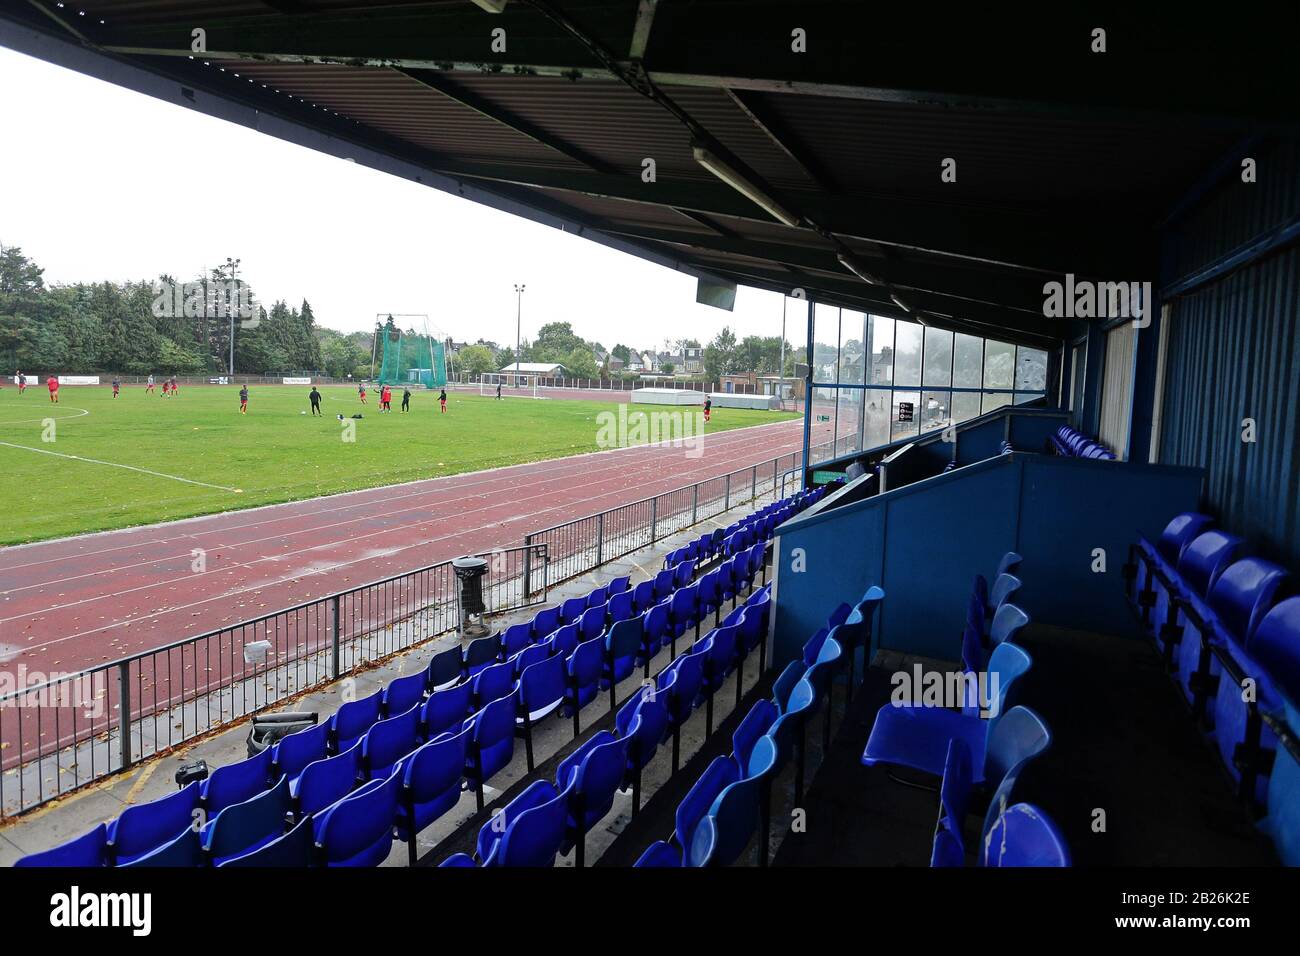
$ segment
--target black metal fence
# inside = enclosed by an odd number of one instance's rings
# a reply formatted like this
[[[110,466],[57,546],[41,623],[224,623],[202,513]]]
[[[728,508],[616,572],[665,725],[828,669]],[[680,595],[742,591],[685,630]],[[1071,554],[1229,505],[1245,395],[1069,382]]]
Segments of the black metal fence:
[[[549,563],[549,583],[554,584],[587,572],[608,561],[647,546],[677,532],[769,493],[779,497],[795,490],[801,452],[792,452],[758,464],[526,535],[525,549],[544,544]],[[524,569],[527,587],[534,587],[531,569]]]
[[[31,674],[21,664],[10,674],[13,690],[0,683],[0,817],[21,812],[281,701],[358,670],[460,625],[459,584],[449,560],[85,670],[67,674]],[[481,582],[488,615],[544,602],[550,581],[547,544],[528,542],[524,546],[481,553],[489,565]]]

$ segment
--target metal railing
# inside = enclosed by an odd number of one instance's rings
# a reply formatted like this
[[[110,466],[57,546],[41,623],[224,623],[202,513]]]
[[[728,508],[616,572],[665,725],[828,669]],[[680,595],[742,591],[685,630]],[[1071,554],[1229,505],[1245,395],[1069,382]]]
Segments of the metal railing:
[[[459,583],[448,560],[322,598],[75,673],[42,675],[17,665],[13,690],[0,693],[0,817],[21,812],[282,701],[372,665],[389,656],[457,628],[460,621]],[[481,553],[489,565],[481,582],[486,613],[495,614],[545,601],[549,582],[547,544],[529,542],[524,546]]]
[[[525,549],[544,544],[549,562],[549,583],[554,584],[590,571],[604,563],[650,545],[677,532],[767,494],[782,496],[787,493],[786,479],[790,472],[798,470],[801,452],[791,452],[768,461],[529,534],[525,538]],[[531,570],[525,567],[525,587],[533,587]]]

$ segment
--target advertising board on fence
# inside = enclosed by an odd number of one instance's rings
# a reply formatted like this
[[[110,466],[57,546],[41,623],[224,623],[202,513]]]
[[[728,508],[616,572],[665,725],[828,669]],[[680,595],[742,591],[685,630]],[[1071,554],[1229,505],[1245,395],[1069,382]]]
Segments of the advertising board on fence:
[[[286,385],[308,385],[312,384],[312,379],[309,377],[282,377],[282,383]]]
[[[60,385],[100,385],[100,376],[57,375],[57,379]]]

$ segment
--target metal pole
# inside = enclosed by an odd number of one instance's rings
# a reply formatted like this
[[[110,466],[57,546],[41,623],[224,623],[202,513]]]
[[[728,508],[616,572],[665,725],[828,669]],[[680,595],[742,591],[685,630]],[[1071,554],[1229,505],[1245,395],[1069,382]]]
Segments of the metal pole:
[[[783,409],[784,397],[784,362],[786,339],[786,319],[787,297],[783,295],[782,322],[781,342],[780,351],[780,360],[778,372],[779,377],[778,388],[778,397]]]
[[[516,284],[514,287],[517,294],[517,336],[516,359],[516,375],[514,383],[515,387],[519,387],[520,371],[521,329],[521,308],[522,294],[525,289],[525,284]]]
[[[651,543],[653,543],[657,540],[656,536],[657,526],[657,503],[658,499],[656,496],[652,501],[651,530]]]
[[[802,475],[801,488],[808,489],[810,482],[809,466],[811,423],[813,400],[814,322],[813,302],[811,295],[807,300],[807,340],[806,349],[807,371],[805,381],[805,407],[802,455]]]
[[[692,514],[691,525],[697,524],[699,484],[697,483],[692,486],[693,493]]]
[[[525,547],[523,576],[524,586],[524,598],[527,599],[531,593],[531,566],[532,542],[533,534],[528,534],[524,540],[524,549]]]
[[[598,566],[603,563],[603,547],[604,525],[604,511],[597,516],[597,556],[596,565]]]
[[[129,682],[129,662],[124,661],[118,665],[119,731],[121,758],[121,768],[125,769],[131,765],[132,761],[130,736],[131,706]]]
[[[340,672],[340,649],[341,631],[340,598],[336,593],[331,599],[332,617],[331,640],[331,679],[337,679]]]

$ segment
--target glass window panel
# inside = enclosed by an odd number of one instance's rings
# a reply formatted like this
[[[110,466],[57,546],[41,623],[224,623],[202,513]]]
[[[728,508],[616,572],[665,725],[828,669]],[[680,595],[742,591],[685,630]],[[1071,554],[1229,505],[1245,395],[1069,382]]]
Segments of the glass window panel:
[[[947,386],[951,384],[953,349],[953,332],[934,328],[925,328],[924,368],[922,384],[926,386]]]
[[[998,388],[1012,389],[1014,382],[1015,345],[986,339],[984,378],[985,389]]]
[[[962,422],[977,417],[981,414],[981,394],[976,392],[953,392],[952,416],[954,422]]]
[[[1015,389],[1027,391],[1045,391],[1047,386],[1047,362],[1048,356],[1046,351],[1020,346],[1017,350],[1017,356],[1015,378]]]
[[[871,448],[890,443],[890,422],[891,392],[883,389],[868,389],[865,396],[865,426],[864,447]]]
[[[837,407],[836,432],[836,457],[860,451],[861,405],[864,393],[863,389],[840,389]]]
[[[888,318],[872,315],[869,319],[868,333],[871,340],[871,361],[870,384],[887,385],[893,383],[895,320]]]
[[[841,311],[840,332],[840,382],[858,384],[865,384],[866,354],[863,340],[865,313],[845,309]]]
[[[1018,392],[1014,394],[1014,404],[1023,404],[1035,401],[1044,397],[1042,393],[1036,392]]]
[[[817,303],[814,307],[814,328],[813,371],[814,381],[821,382],[836,382],[839,369],[839,347],[840,321],[839,308]],[[830,396],[832,404],[834,399]]]
[[[923,328],[917,324],[900,321],[896,323],[894,374],[894,385],[915,386],[920,385],[922,336]]]
[[[958,333],[955,337],[954,353],[953,386],[980,388],[982,384],[982,375],[984,340],[979,337]]]
[[[892,395],[893,399],[891,421],[891,441],[914,437],[918,434],[919,421],[921,416],[920,401],[920,393],[913,391],[894,391]],[[899,421],[902,403],[910,403],[912,407],[912,422]]]
[[[1003,392],[999,393],[983,392],[982,413],[987,413],[993,410],[1011,403],[1012,398],[1011,394]]]
[[[921,406],[917,413],[920,420],[920,429],[922,433],[936,429],[944,428],[948,425],[953,393],[946,390],[925,391],[922,396]]]

